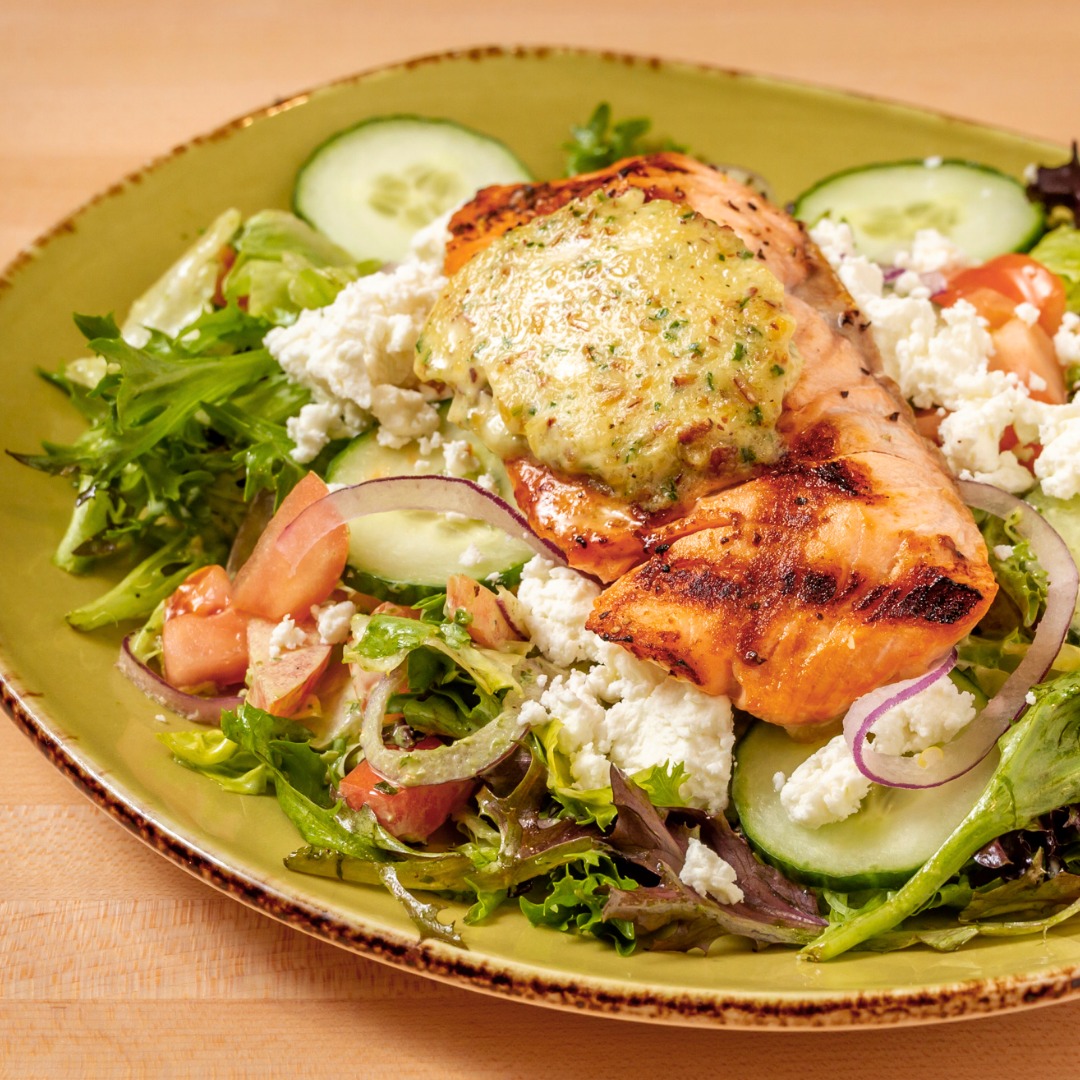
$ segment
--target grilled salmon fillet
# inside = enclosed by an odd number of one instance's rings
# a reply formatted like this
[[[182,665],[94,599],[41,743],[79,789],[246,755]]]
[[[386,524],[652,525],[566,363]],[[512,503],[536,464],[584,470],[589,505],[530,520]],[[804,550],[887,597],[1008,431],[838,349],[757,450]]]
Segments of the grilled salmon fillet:
[[[878,686],[921,674],[975,626],[997,593],[985,545],[934,447],[917,433],[908,406],[885,377],[867,323],[801,225],[745,186],[685,155],[667,153],[629,159],[601,172],[548,183],[487,188],[453,217],[446,263],[451,274],[503,233],[597,191],[614,198],[631,189],[680,204],[731,230],[783,285],[786,311],[795,321],[793,344],[803,364],[799,378],[786,394],[776,428],[785,444],[782,458],[745,476],[715,477],[689,501],[650,514],[582,475],[560,473],[525,453],[506,461],[518,503],[537,531],[560,546],[571,564],[610,584],[597,600],[588,628],[712,693],[729,695],[737,706],[764,720],[789,726],[825,722],[842,715],[854,700]]]

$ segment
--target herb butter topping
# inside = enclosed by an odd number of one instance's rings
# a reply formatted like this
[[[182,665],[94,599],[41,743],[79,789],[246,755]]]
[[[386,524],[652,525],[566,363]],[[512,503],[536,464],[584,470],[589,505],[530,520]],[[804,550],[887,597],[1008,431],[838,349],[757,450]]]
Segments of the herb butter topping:
[[[643,192],[633,191],[612,200],[601,192],[505,233],[458,271],[437,302],[417,346],[416,372],[422,380],[443,382],[456,392],[452,415],[504,454],[528,452],[557,471],[594,477],[618,495],[649,509],[661,509],[692,490],[701,477],[739,475],[752,465],[776,460],[782,448],[775,429],[784,394],[798,376],[797,359],[789,346],[794,324],[783,308],[783,286],[728,228],[716,225],[684,205],[665,200],[644,201]]]

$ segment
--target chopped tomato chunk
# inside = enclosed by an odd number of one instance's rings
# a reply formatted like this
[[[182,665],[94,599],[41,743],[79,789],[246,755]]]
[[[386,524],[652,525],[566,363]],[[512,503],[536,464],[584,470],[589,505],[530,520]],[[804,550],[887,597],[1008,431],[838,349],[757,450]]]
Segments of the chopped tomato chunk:
[[[380,824],[400,840],[424,841],[456,811],[465,805],[475,786],[472,780],[454,781],[438,784],[399,788],[392,794],[393,786],[383,781],[367,761],[363,761],[342,779],[338,790],[349,806],[356,810],[369,806]],[[431,749],[442,744],[438,738],[428,735],[417,744],[418,749]]]
[[[315,690],[330,660],[333,647],[321,642],[312,626],[305,642],[296,648],[283,650],[275,656],[271,656],[270,641],[277,623],[255,617],[249,620],[247,632],[247,646],[250,657],[247,701],[252,705],[278,716],[291,717],[297,713]]]
[[[495,594],[467,575],[454,573],[447,581],[447,609],[453,618],[457,611],[465,611],[469,617],[464,626],[474,642],[482,647],[499,648],[507,642],[520,640],[521,636],[506,617]]]
[[[317,535],[329,525],[339,524],[316,542],[295,567],[277,545],[277,541],[286,528],[305,510],[328,494],[326,484],[313,473],[309,473],[298,483],[284,500],[257,543],[251,555],[237,573],[233,586],[234,604],[243,611],[276,621],[289,614],[298,619],[307,618],[311,607],[324,601],[335,588],[343,571],[348,551],[348,530],[331,507],[318,511],[301,526],[304,535],[296,535],[296,544],[303,544],[305,538]]]
[[[179,586],[166,602],[165,619],[184,613],[207,615],[219,612],[231,603],[232,586],[225,569],[219,565],[209,565],[196,570]]]
[[[177,688],[190,689],[210,684],[219,689],[242,682],[248,665],[247,618],[233,607],[231,585],[224,567],[214,565],[197,569],[175,591],[166,603],[164,624],[162,630],[162,662],[165,680]]]
[[[162,655],[165,680],[171,685],[183,689],[190,689],[210,684],[219,689],[242,682],[248,665],[245,617],[230,607],[208,615],[182,612],[166,620],[162,630]]]
[[[947,289],[935,296],[934,300],[942,306],[950,306],[962,297],[974,303],[973,294],[984,289],[993,291],[1012,302],[1012,308],[1023,302],[1030,303],[1040,311],[1039,324],[1050,336],[1057,332],[1066,309],[1067,294],[1064,284],[1059,277],[1042,264],[1029,256],[1017,253],[1000,255],[979,266],[964,269],[950,278]],[[991,319],[991,327],[1002,324]],[[980,314],[990,318],[980,308]]]

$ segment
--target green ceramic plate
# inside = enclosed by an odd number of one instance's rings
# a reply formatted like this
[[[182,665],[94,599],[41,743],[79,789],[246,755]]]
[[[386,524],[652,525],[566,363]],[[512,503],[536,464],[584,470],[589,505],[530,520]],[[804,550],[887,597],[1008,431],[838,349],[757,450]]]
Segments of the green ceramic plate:
[[[288,873],[280,860],[298,841],[273,800],[232,796],[172,764],[158,740],[157,708],[126,683],[113,666],[120,634],[81,635],[66,627],[62,613],[100,592],[103,580],[69,578],[49,563],[71,505],[65,485],[0,458],[0,669],[11,714],[62,770],[113,815],[177,863],[251,905],[325,940],[467,987],[549,1005],[583,1008],[638,1019],[736,1026],[828,1026],[930,1021],[1059,999],[1080,990],[1080,932],[1053,931],[1045,938],[976,943],[952,954],[910,951],[888,955],[851,955],[824,966],[799,962],[791,951],[723,948],[710,957],[651,954],[624,959],[591,941],[533,928],[512,911],[467,932],[468,952],[419,943],[393,899],[382,892]],[[413,62],[349,79],[225,126],[117,185],[38,242],[0,280],[0,366],[7,405],[0,420],[0,448],[35,449],[41,439],[68,440],[79,430],[75,415],[34,372],[81,353],[71,314],[119,312],[225,207],[287,206],[295,169],[326,136],[367,116],[401,111],[450,117],[502,138],[541,176],[558,175],[567,126],[607,99],[619,116],[650,115],[657,127],[714,160],[744,164],[768,177],[783,200],[830,171],[875,160],[933,155],[968,157],[1018,174],[1029,161],[1059,158],[1060,148],[919,111],[741,74],[566,50],[485,50]]]

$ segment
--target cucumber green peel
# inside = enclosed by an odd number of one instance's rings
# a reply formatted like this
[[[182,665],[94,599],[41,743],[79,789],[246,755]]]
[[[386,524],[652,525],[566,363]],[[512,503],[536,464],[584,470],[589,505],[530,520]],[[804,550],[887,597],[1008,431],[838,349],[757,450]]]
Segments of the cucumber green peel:
[[[1031,202],[1019,181],[989,166],[955,159],[927,160],[880,163],[856,167],[828,176],[800,195],[794,202],[794,215],[812,226],[825,215],[849,223],[858,253],[883,264],[892,263],[897,253],[909,246],[918,230],[933,228],[947,237],[969,256],[979,262],[1006,252],[1028,250],[1043,232],[1045,221],[1041,207]]]
[[[1080,800],[1080,673],[1073,673],[1037,689],[1037,702],[1000,740],[1001,759],[978,802],[939,849],[905,885],[874,908],[831,926],[800,954],[813,961],[829,960],[895,927],[927,906],[941,887],[960,870],[979,849],[1002,834],[1027,827],[1036,817]],[[979,933],[996,936],[1011,932],[1005,924],[979,924]],[[1063,912],[1051,919],[1065,918]]]

